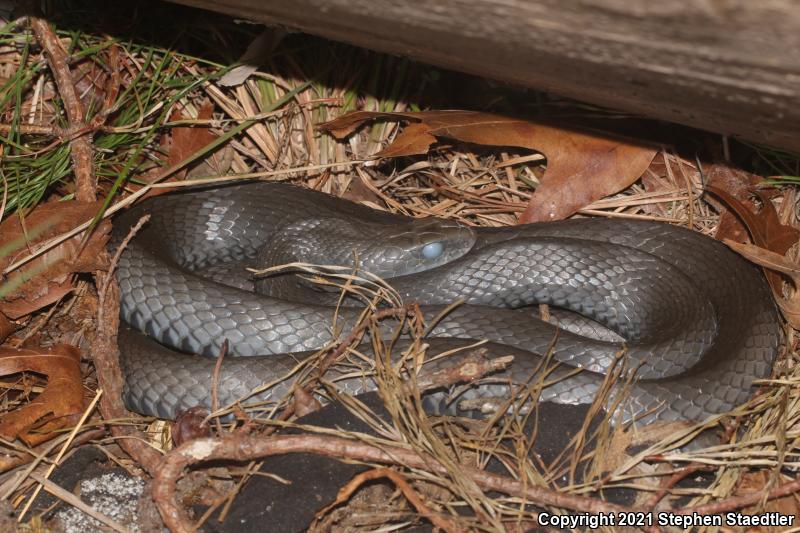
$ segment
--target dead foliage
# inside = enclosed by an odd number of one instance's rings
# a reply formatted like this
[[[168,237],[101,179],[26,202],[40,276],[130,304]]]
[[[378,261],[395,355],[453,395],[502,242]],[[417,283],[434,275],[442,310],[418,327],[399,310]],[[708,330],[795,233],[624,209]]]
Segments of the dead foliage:
[[[18,327],[12,322],[4,315],[0,312],[0,344],[13,333]]]
[[[84,411],[84,391],[79,363],[80,359],[80,350],[74,346],[58,345],[50,348],[37,350],[4,348],[0,349],[0,375],[6,376],[23,372],[33,372],[47,376],[47,384],[42,392],[26,404],[16,408],[0,417],[0,436],[8,440],[19,438],[31,446],[53,438],[57,435],[54,431],[74,424]]]
[[[741,243],[747,242],[749,237],[745,217],[752,219],[749,213],[757,211],[757,206],[753,200],[757,190],[763,179],[759,176],[733,168],[727,165],[715,164],[704,169],[709,190],[720,190],[724,196],[718,200],[712,195],[708,200],[714,203],[721,215],[715,237],[720,240],[730,239]],[[729,205],[730,200],[736,202],[736,205]]]
[[[800,236],[800,230],[790,225],[782,223],[767,191],[753,188],[746,189],[746,196],[741,191],[739,195],[747,197],[748,205],[724,188],[709,184],[705,189],[722,200],[728,208],[734,212],[746,229],[754,244],[779,254],[784,254],[797,243]],[[759,198],[762,207],[757,211],[752,201],[753,197]],[[726,239],[732,239],[724,234],[717,238]]]
[[[84,245],[82,233],[45,252],[9,274],[2,287],[2,298],[0,302],[0,312],[13,319],[20,318],[57,301],[74,288],[73,274],[105,269],[105,251],[111,225],[107,222],[102,222]],[[0,258],[0,269],[4,269],[19,258],[29,254],[39,244],[62,234],[96,215],[101,207],[101,202],[59,202],[55,201],[39,205],[25,216],[21,214],[7,218],[0,225],[0,250],[5,251]]]
[[[756,213],[751,201],[749,206],[725,189],[709,185],[706,189],[720,199],[728,208],[734,212],[751,237],[752,244],[742,243],[735,239],[723,239],[731,248],[758,265],[765,267],[767,278],[784,317],[793,327],[800,327],[800,292],[796,289],[800,287],[800,265],[785,256],[786,252],[795,245],[800,237],[800,232],[797,228],[781,222],[769,195],[762,190],[743,187],[738,191],[739,197],[755,196],[760,199],[761,209]],[[784,289],[784,275],[793,281],[795,290],[790,290],[788,295]],[[732,223],[727,228],[735,228]]]
[[[171,120],[176,122],[184,121],[189,123],[185,126],[177,126],[171,129],[169,134],[164,136],[161,143],[162,148],[167,155],[166,160],[166,167],[177,165],[213,141],[216,137],[208,126],[203,121],[210,121],[215,106],[207,99],[198,109],[196,118],[191,118],[184,115],[177,110],[171,115]],[[184,168],[176,173],[173,179],[178,180],[185,178],[190,171]],[[199,122],[193,126],[192,122]],[[161,192],[168,192],[167,189]]]
[[[426,154],[433,144],[445,138],[478,145],[503,146],[531,149],[543,153],[547,158],[547,169],[519,221],[524,223],[564,219],[596,200],[623,190],[639,178],[650,164],[657,151],[655,148],[630,140],[615,139],[607,134],[594,133],[551,124],[470,111],[429,111],[413,113],[381,113],[357,111],[320,125],[319,128],[330,132],[338,138],[344,138],[368,121],[383,119],[412,121],[397,136],[391,144],[376,154],[378,158]]]

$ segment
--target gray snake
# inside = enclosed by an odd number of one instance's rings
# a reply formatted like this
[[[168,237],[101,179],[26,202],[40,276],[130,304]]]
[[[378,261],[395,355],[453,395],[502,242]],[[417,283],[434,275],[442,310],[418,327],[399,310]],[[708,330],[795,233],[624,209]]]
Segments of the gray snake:
[[[348,265],[358,256],[360,267],[385,277],[405,300],[418,300],[428,321],[457,299],[465,300],[436,324],[430,334],[434,343],[439,339],[488,339],[499,355],[514,354],[514,363],[495,379],[460,391],[459,399],[509,394],[509,383],[525,383],[550,347],[559,364],[552,378],[565,378],[543,390],[540,401],[591,403],[611,362],[624,346],[628,366],[639,370],[623,409],[626,419],[643,415],[643,421],[695,420],[731,409],[752,395],[752,381],[769,376],[781,336],[776,307],[761,271],[717,241],[690,230],[656,222],[618,219],[582,219],[498,228],[471,228],[452,222],[387,214],[321,193],[283,184],[257,182],[209,189],[198,189],[153,198],[129,210],[116,220],[112,242],[118,244],[145,212],[152,218],[124,249],[116,270],[121,296],[121,318],[129,325],[120,329],[119,342],[127,407],[142,414],[171,418],[192,406],[210,407],[211,374],[224,339],[230,347],[220,373],[219,400],[222,406],[287,373],[302,354],[324,347],[334,339],[331,327],[333,313],[324,296],[286,276],[255,282],[260,293],[249,291],[253,283],[245,266],[299,262]],[[565,311],[566,329],[531,317],[525,306],[545,303]],[[425,400],[432,412],[458,411],[457,403],[442,392]],[[375,386],[370,380],[350,377],[337,383],[347,392],[358,393]],[[337,317],[345,329],[356,321],[361,309],[344,306]],[[290,384],[281,382],[255,399],[279,399]]]

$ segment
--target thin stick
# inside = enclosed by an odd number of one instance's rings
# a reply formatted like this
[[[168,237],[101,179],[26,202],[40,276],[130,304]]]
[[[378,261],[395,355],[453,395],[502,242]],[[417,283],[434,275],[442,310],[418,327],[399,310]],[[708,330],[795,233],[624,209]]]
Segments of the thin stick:
[[[69,69],[69,59],[59,39],[46,20],[36,17],[31,17],[30,22],[39,44],[43,47],[49,58],[50,68],[53,74],[57,87],[65,108],[70,129],[86,127],[83,121],[85,115],[83,106],[75,90],[74,82]],[[88,133],[70,138],[70,152],[76,179],[76,198],[80,201],[93,202],[96,198],[97,183],[93,162],[93,149],[91,138]]]
[[[366,482],[381,478],[387,478],[392,481],[421,516],[427,519],[435,526],[449,533],[454,533],[460,529],[452,520],[433,512],[399,472],[386,468],[377,468],[359,474],[340,490],[335,501],[317,513],[317,519],[334,507],[346,501],[359,488]]]
[[[8,196],[8,185],[7,180],[4,174],[0,177],[2,177],[4,186],[2,203],[0,206],[0,222],[2,221],[6,209]]]
[[[750,493],[744,495],[731,497],[717,502],[691,507],[679,509],[672,509],[671,512],[682,515],[689,515],[693,513],[704,515],[712,515],[719,514],[757,504],[763,501],[768,501],[791,495],[800,491],[800,479],[795,479],[794,481],[788,482],[773,489],[767,492],[761,490]]]
[[[192,525],[176,498],[175,483],[189,466],[210,461],[223,460],[247,461],[262,457],[292,453],[313,453],[338,458],[404,466],[447,475],[448,469],[434,457],[412,451],[396,445],[376,445],[347,438],[313,435],[282,435],[266,439],[261,436],[232,434],[220,439],[209,438],[193,440],[182,445],[165,456],[156,472],[153,482],[153,497],[166,524],[173,533],[187,533],[192,531]],[[522,498],[532,503],[589,512],[630,512],[629,508],[592,498],[559,492],[522,481],[489,473],[463,464],[460,471],[483,489],[501,492]]]

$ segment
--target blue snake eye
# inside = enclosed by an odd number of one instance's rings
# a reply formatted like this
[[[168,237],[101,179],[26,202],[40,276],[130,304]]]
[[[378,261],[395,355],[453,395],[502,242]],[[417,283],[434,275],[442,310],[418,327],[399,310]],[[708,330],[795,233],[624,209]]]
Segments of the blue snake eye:
[[[422,249],[422,256],[426,259],[432,260],[438,258],[443,253],[444,247],[441,242],[433,242],[425,245]]]

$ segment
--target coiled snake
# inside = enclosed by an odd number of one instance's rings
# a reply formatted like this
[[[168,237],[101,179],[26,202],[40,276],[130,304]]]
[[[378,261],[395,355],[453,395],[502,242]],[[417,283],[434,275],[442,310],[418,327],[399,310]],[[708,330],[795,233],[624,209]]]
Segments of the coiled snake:
[[[317,349],[332,341],[333,307],[314,302],[314,293],[303,287],[292,301],[294,283],[261,282],[262,295],[250,291],[253,282],[244,267],[292,262],[348,265],[358,256],[360,268],[387,278],[405,299],[418,299],[428,320],[456,299],[466,300],[437,323],[430,336],[487,340],[506,346],[516,359],[500,377],[524,383],[556,338],[552,356],[562,363],[552,377],[569,376],[544,390],[540,399],[569,403],[590,403],[622,344],[616,335],[585,336],[608,328],[623,338],[630,368],[640,368],[624,409],[626,419],[647,413],[645,420],[694,420],[730,409],[751,396],[753,380],[769,376],[781,335],[776,307],[761,272],[719,242],[687,229],[649,221],[610,219],[583,219],[499,228],[470,228],[453,222],[389,215],[317,192],[282,184],[258,182],[158,196],[128,211],[115,222],[114,241],[118,243],[145,212],[152,217],[122,254],[116,273],[121,293],[121,315],[127,325],[118,336],[127,405],[136,412],[170,418],[195,405],[209,406],[214,359],[226,338],[230,347],[219,377],[219,401],[222,406],[281,376],[296,364],[296,353]],[[569,330],[533,318],[519,308],[542,303],[566,310]],[[462,397],[503,396],[510,387],[501,379],[463,391]],[[347,392],[358,393],[372,386],[369,380],[351,379],[339,383]],[[433,411],[457,408],[441,394],[426,402]],[[338,319],[343,326],[354,323],[361,309],[341,308]],[[279,398],[290,384],[280,384],[261,396]],[[570,373],[570,365],[587,371]]]

